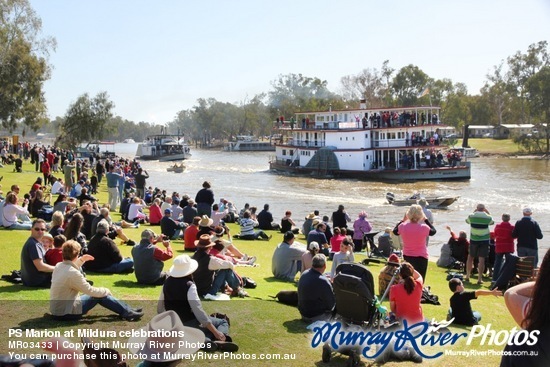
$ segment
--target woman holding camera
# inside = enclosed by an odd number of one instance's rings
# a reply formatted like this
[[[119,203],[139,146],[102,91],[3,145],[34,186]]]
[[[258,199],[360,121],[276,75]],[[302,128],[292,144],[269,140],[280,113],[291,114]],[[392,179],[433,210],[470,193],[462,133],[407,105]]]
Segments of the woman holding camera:
[[[425,282],[428,263],[428,253],[426,243],[426,237],[436,235],[436,230],[426,217],[420,205],[414,204],[408,210],[402,221],[397,224],[393,230],[394,235],[400,235],[403,245],[403,251],[404,259],[412,265],[415,270],[419,273]]]
[[[391,310],[399,320],[407,320],[407,322],[412,323],[420,322],[424,320],[421,304],[423,281],[422,276],[415,270],[411,264],[406,262],[401,265],[399,273],[401,279],[398,284],[391,286],[389,299]]]

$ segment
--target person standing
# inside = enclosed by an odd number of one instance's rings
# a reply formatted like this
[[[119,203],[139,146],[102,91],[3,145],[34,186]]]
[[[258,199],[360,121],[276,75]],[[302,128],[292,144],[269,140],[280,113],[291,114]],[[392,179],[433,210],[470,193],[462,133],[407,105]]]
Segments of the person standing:
[[[469,215],[465,222],[471,225],[470,238],[470,246],[468,258],[466,266],[466,276],[465,281],[469,281],[471,272],[473,267],[474,258],[478,257],[478,279],[477,284],[483,284],[482,276],[485,269],[485,259],[489,254],[490,231],[489,226],[495,224],[484,204],[479,203],[476,207],[475,211]]]
[[[514,252],[515,243],[512,235],[514,227],[510,222],[510,215],[505,213],[502,216],[502,222],[496,225],[493,232],[495,241],[495,260],[492,281],[497,282],[503,263],[503,257],[507,263]]]
[[[538,240],[543,238],[543,235],[539,225],[536,221],[531,218],[532,212],[531,208],[523,208],[523,218],[516,222],[512,235],[513,238],[517,238],[517,250],[518,256],[531,256],[535,257],[535,267],[538,263]]]
[[[70,164],[68,159],[65,159],[62,169],[63,169],[65,185],[65,191],[66,193],[70,193],[72,189],[74,183],[73,176],[73,170],[76,166],[74,162]]]
[[[148,172],[140,167],[137,173],[134,177],[136,188],[136,195],[141,199],[145,198],[144,197],[146,181],[149,177]]]
[[[426,279],[429,255],[425,242],[425,237],[436,235],[436,230],[425,217],[420,205],[414,204],[409,208],[402,221],[397,224],[393,231],[394,234],[400,236],[403,244],[403,254],[404,258],[421,276],[424,281]]]
[[[367,214],[365,211],[361,211],[358,215],[358,218],[354,221],[353,228],[353,242],[355,247],[354,252],[358,252],[362,251],[364,235],[368,233],[372,230],[372,227],[367,219]]]
[[[215,202],[213,190],[211,189],[211,185],[209,181],[204,181],[202,186],[203,188],[197,192],[195,199],[196,204],[198,212],[198,216],[207,215],[209,218],[212,217],[211,209],[212,211],[212,206]]]
[[[122,176],[119,170],[115,172],[115,168],[112,164],[109,168],[109,172],[106,175],[106,179],[108,188],[109,200],[110,211],[115,212],[118,204],[119,193],[118,188],[119,184],[119,180]]]
[[[333,223],[333,228],[347,228],[347,223],[352,221],[349,215],[345,210],[344,205],[338,205],[338,210],[332,213],[332,217],[331,219]]]

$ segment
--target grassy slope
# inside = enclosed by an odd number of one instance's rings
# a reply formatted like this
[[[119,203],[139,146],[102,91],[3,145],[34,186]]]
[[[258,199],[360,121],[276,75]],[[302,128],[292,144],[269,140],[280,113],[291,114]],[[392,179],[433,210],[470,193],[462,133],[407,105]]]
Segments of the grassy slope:
[[[236,241],[238,247],[246,253],[256,255],[260,266],[252,268],[239,268],[239,274],[249,276],[258,282],[258,288],[250,290],[251,299],[236,299],[229,302],[203,302],[206,312],[223,312],[231,317],[233,339],[238,342],[242,353],[296,353],[297,359],[283,364],[294,366],[308,366],[317,363],[322,365],[320,348],[312,349],[309,345],[310,334],[306,332],[305,325],[300,321],[297,309],[274,302],[270,297],[280,290],[296,289],[294,284],[277,281],[271,277],[271,257],[273,250],[281,239],[281,235],[274,232],[272,241]],[[128,300],[132,305],[145,307],[146,317],[137,323],[128,323],[110,315],[99,307],[79,323],[59,323],[43,317],[48,309],[49,290],[31,289],[0,281],[0,292],[2,323],[0,334],[0,353],[7,353],[7,329],[12,327],[33,328],[47,328],[53,330],[65,330],[79,328],[97,328],[105,330],[127,330],[144,326],[155,313],[160,287],[137,286],[134,275],[109,275],[89,274],[95,285],[108,287],[116,297]],[[25,231],[14,231],[0,230],[0,273],[5,274],[19,267],[20,250],[29,233]],[[483,314],[483,323],[491,323],[494,330],[513,329],[514,322],[507,312],[502,298],[481,297],[473,302],[473,307]],[[446,272],[430,263],[427,281],[433,292],[441,298],[442,306],[423,305],[424,313],[427,318],[444,319],[447,311],[450,292],[447,287]],[[23,192],[29,189],[38,175],[28,162],[22,174],[11,173],[12,167],[0,168],[0,176],[4,176],[2,183],[5,194],[11,185],[18,182]],[[468,366],[475,362],[481,365],[498,365],[499,357],[489,356],[470,358],[445,356],[423,363],[451,366]],[[215,362],[201,361],[199,365],[215,363],[224,366],[243,366],[251,364],[246,360],[233,360],[227,359]],[[334,357],[331,365],[345,366],[348,357]],[[130,238],[138,240],[142,228],[126,230]],[[459,350],[470,350],[473,346],[466,346],[463,341],[448,349]],[[106,187],[102,185],[98,196],[101,202],[105,202],[107,197]],[[173,241],[178,254],[184,253],[182,241]],[[376,279],[380,266],[372,265],[371,269]],[[273,365],[272,361],[259,362],[255,360],[254,365]],[[130,255],[130,248],[122,246],[121,250],[124,255]],[[445,347],[431,348],[432,353],[444,351]],[[465,328],[451,328],[456,332],[463,332]],[[408,366],[407,362],[387,365]],[[479,351],[488,350],[488,346],[478,347]],[[473,285],[466,285],[469,290],[478,289]],[[232,225],[232,229],[235,234],[238,229]],[[369,364],[368,360],[362,359],[365,364]],[[503,347],[494,347],[499,351]],[[364,258],[359,254],[357,258]]]
[[[469,143],[470,147],[475,148],[482,154],[502,154],[509,155],[520,154],[524,154],[524,152],[520,151],[520,147],[511,140],[512,139],[499,140],[487,138],[470,138]],[[455,146],[462,146],[462,139],[459,139]]]

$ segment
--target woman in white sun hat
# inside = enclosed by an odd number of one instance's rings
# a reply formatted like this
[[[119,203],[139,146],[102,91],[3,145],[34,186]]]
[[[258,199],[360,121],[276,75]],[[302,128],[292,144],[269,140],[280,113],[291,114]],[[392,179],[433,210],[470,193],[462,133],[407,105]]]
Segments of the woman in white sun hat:
[[[208,316],[203,309],[192,274],[198,269],[198,262],[187,255],[180,255],[175,259],[173,264],[169,271],[169,275],[163,287],[158,304],[158,312],[162,312],[166,310],[172,310],[178,314],[183,324],[186,326],[199,329],[206,335],[206,346],[204,349],[211,351],[219,350],[223,351],[234,352],[238,350],[238,346],[232,342],[229,332],[229,324],[227,319],[222,319]]]

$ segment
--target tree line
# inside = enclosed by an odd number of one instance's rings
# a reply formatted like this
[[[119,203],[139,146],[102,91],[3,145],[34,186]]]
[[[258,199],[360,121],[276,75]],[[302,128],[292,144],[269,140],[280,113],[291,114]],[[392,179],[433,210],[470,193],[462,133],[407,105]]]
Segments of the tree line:
[[[327,81],[301,74],[280,75],[272,81],[270,90],[232,103],[219,101],[214,98],[199,98],[193,107],[177,112],[173,120],[165,123],[165,131],[171,133],[184,132],[189,139],[206,143],[216,140],[229,139],[237,135],[267,136],[272,134],[273,121],[280,116],[288,120],[297,112],[357,108],[361,99],[366,99],[368,108],[376,108],[421,105],[436,105],[442,107],[441,116],[444,123],[459,129],[468,124],[487,125],[530,123],[535,124],[538,134],[534,138],[546,143],[537,145],[543,150],[550,151],[550,131],[547,125],[550,115],[550,66],[547,40],[529,45],[525,52],[518,51],[492,68],[478,94],[469,94],[466,85],[447,78],[439,79],[432,78],[419,67],[411,64],[397,70],[390,66],[389,60],[384,61],[380,68],[368,67],[356,74],[342,77],[338,91],[329,90]],[[93,97],[84,92],[69,106],[65,115],[47,123],[46,104],[42,89],[44,81],[50,77],[49,52],[55,51],[55,38],[40,36],[41,24],[27,0],[0,0],[0,120],[3,127],[11,132],[22,125],[24,131],[29,130],[55,133],[61,146],[72,146],[82,142],[106,139],[120,141],[130,137],[139,142],[152,133],[160,133],[160,127],[151,123],[129,121],[113,113],[115,105],[104,91]]]

